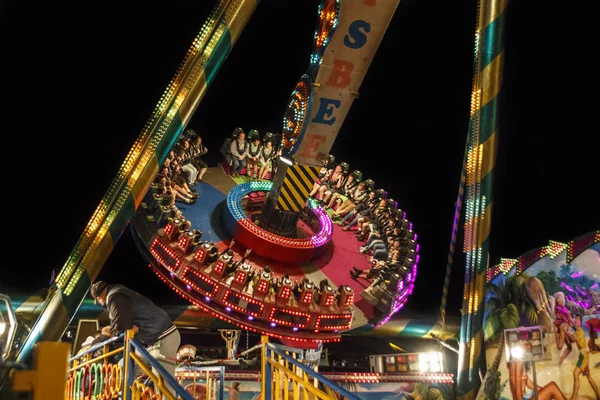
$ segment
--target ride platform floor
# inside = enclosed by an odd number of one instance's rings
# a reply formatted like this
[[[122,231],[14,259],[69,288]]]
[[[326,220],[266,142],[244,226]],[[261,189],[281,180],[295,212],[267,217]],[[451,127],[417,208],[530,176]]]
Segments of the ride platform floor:
[[[368,269],[370,265],[367,256],[359,252],[359,248],[364,242],[358,241],[352,231],[343,231],[341,226],[334,224],[332,238],[325,253],[319,258],[306,263],[285,263],[271,260],[255,254],[250,254],[247,260],[258,267],[270,266],[277,277],[287,272],[292,280],[300,280],[306,276],[312,281],[317,283],[326,278],[335,290],[341,285],[349,285],[355,293],[355,304],[352,328],[356,328],[367,323],[374,313],[373,307],[361,298],[360,292],[368,286],[368,282],[361,280],[353,280],[349,273],[354,265],[357,269]],[[237,185],[247,181],[248,177],[231,178],[219,167],[208,169],[201,182],[193,188],[201,195],[195,203],[190,205],[178,202],[177,206],[191,223],[193,229],[201,229],[203,233],[203,240],[213,241],[219,249],[224,249],[229,245],[232,238],[222,221],[223,209],[226,205],[227,192]],[[241,258],[247,250],[238,244],[234,244],[233,249],[236,254],[235,258]]]

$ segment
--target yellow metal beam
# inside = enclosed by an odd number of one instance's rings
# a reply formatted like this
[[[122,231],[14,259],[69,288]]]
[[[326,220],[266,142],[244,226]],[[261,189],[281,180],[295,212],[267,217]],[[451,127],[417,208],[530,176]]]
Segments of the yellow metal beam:
[[[13,390],[17,392],[33,392],[33,400],[64,400],[68,375],[67,372],[68,360],[71,350],[71,346],[67,343],[45,342],[39,342],[34,349],[34,361],[35,369],[27,371],[18,371],[14,373],[13,380]]]

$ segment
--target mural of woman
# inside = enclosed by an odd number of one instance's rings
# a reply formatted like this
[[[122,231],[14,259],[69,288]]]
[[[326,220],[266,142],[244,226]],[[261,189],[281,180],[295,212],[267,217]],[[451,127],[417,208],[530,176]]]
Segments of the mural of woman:
[[[508,365],[509,369],[510,388],[512,393],[513,400],[527,400],[535,398],[534,391],[533,392],[534,386],[531,374],[529,363],[517,362],[512,362]],[[537,386],[538,400],[568,400],[562,392],[556,383],[552,381],[543,386]]]
[[[558,292],[554,294],[556,304],[555,307],[555,318],[554,325],[556,344],[559,351],[566,345],[567,349],[561,354],[559,361],[559,367],[572,349],[572,344],[575,340],[569,331],[570,326],[574,326],[574,322],[568,310],[565,305],[566,303],[564,292]]]
[[[230,388],[229,389],[229,400],[240,400],[240,394],[239,390],[240,382],[233,382]]]

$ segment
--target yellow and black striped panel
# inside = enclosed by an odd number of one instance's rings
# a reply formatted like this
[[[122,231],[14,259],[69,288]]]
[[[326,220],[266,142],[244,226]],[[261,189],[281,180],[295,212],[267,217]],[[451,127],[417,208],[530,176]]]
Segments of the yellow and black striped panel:
[[[297,212],[301,211],[304,207],[309,195],[318,176],[319,167],[300,165],[294,165],[287,169],[283,183],[280,188],[276,208],[280,210]]]

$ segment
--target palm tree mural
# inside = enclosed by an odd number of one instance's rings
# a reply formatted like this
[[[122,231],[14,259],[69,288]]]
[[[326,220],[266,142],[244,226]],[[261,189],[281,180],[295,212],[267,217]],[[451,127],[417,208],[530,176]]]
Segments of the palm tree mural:
[[[498,399],[501,392],[500,375],[498,371],[504,348],[504,330],[519,327],[522,315],[530,325],[538,324],[538,316],[535,306],[526,293],[526,284],[530,277],[525,274],[510,277],[495,284],[491,282],[487,284],[485,316],[483,331],[485,341],[497,342],[498,346],[495,358],[487,372],[476,399]]]
[[[409,394],[404,396],[406,399],[415,400],[450,400],[454,399],[453,391],[451,386],[446,384],[436,384],[426,383],[415,383],[413,391]]]

